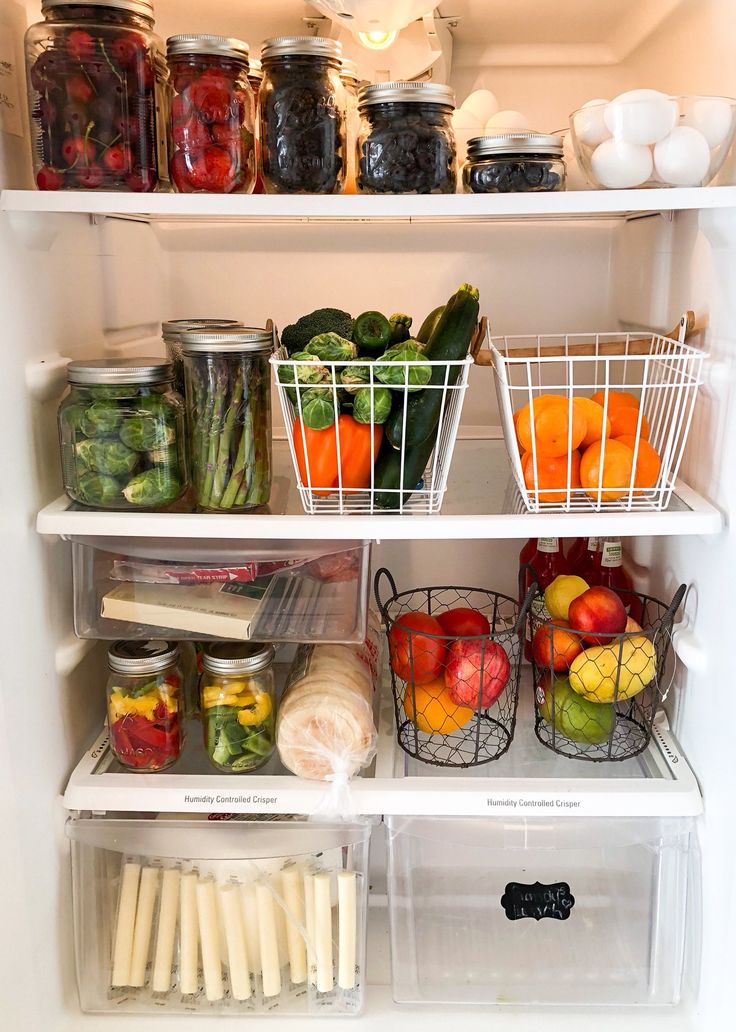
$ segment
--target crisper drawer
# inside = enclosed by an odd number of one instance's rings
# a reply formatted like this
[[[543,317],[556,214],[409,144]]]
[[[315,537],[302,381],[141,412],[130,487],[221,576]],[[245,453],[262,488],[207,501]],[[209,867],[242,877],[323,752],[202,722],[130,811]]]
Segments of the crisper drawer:
[[[674,1004],[680,997],[689,902],[695,890],[693,822],[685,818],[534,818],[488,819],[386,817],[389,834],[388,888],[394,999],[400,1002],[597,1005]]]
[[[71,818],[67,826],[72,848],[75,954],[80,1005],[87,1012],[243,1014],[254,1013],[349,1015],[360,1013],[364,995],[369,824],[324,824],[287,818],[279,820],[183,820],[152,817],[148,819]]]
[[[74,614],[76,634],[83,638],[124,639],[148,638],[257,640],[275,642],[359,642],[365,639],[368,603],[370,548],[369,542],[321,542],[317,545],[296,541],[279,542],[272,545],[235,541],[93,538],[73,538]]]

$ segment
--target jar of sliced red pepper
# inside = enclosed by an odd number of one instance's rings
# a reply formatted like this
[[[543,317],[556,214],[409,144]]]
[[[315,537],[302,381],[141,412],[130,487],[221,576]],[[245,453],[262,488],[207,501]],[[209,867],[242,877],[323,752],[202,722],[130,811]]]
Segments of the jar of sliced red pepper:
[[[183,716],[184,704],[179,646],[175,643],[162,640],[142,640],[138,641],[117,641],[108,651],[109,675],[107,689],[108,720],[112,752],[121,764],[129,768],[146,772],[162,770],[174,763],[179,756],[183,742]]]
[[[248,76],[248,44],[238,39],[207,35],[177,35],[166,40],[173,95],[171,106],[171,134],[172,148],[170,170],[172,180],[178,192],[252,193],[256,177],[255,123],[255,102]]]
[[[153,32],[153,5],[151,0],[87,0],[83,3],[66,0],[42,0],[43,22],[32,25],[26,33],[25,48],[35,178],[41,190],[90,189],[152,191],[159,182],[159,145],[166,142],[157,138],[157,114],[165,109],[166,67],[162,60],[163,43]],[[162,167],[166,174],[165,149]]]

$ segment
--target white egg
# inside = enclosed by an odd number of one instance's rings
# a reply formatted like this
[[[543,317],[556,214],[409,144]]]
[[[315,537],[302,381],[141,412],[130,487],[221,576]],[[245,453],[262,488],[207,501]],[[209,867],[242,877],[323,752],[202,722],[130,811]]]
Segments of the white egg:
[[[705,135],[690,126],[678,126],[663,140],[657,143],[654,149],[654,164],[658,178],[667,183],[676,186],[700,186],[706,178],[710,163],[710,150]]]
[[[647,89],[629,91],[618,96],[605,109],[604,116],[605,122],[615,139],[629,143],[646,145],[653,144],[664,138],[676,124],[678,117],[678,109],[677,102],[659,91]]]
[[[462,107],[454,111],[452,115],[452,123],[455,130],[474,130],[479,136],[484,129],[484,122],[471,112],[465,111]]]
[[[651,150],[645,146],[612,139],[600,143],[591,156],[591,166],[593,178],[604,187],[611,189],[625,189],[642,185],[651,176],[653,165]]]
[[[481,125],[485,125],[489,118],[498,112],[499,108],[498,102],[494,94],[490,91],[486,89],[478,89],[471,93],[462,103],[461,109],[474,115],[480,119]]]
[[[612,135],[605,122],[604,114],[608,101],[604,99],[595,99],[588,102],[576,113],[573,121],[576,135],[580,142],[589,146],[596,146]]]
[[[684,110],[681,124],[695,129],[702,133],[711,148],[715,148],[721,145],[728,137],[731,131],[734,115],[733,104],[724,98],[710,97],[694,98],[684,101]]]
[[[495,113],[487,122],[485,127],[486,133],[494,133],[518,130],[523,131],[529,129],[529,122],[525,115],[518,111],[514,110],[505,110]]]

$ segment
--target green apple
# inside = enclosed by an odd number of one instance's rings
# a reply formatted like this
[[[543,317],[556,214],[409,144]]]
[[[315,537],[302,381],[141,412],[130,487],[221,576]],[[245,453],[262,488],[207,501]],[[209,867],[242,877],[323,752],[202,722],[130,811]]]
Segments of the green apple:
[[[585,744],[600,744],[607,741],[615,724],[615,710],[613,704],[592,702],[577,694],[570,686],[568,678],[554,678],[553,682],[547,675],[536,690],[537,709],[541,717],[548,723],[553,723],[557,732],[569,740]]]

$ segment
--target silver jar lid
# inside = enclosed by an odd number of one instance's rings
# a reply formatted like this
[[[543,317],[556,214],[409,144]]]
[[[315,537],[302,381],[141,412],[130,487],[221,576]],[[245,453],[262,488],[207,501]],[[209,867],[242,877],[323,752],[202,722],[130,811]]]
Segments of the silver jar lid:
[[[154,15],[153,0],[42,0],[41,8],[42,14],[56,8],[73,6],[77,7],[84,6],[103,7],[113,9],[128,11],[153,19]]]
[[[343,57],[341,61],[341,68],[340,75],[342,80],[356,85],[359,81],[357,62],[351,59]]]
[[[69,363],[67,367],[67,377],[70,384],[82,386],[105,385],[123,385],[164,383],[173,380],[173,369],[167,360],[147,357],[114,361],[102,359],[94,360],[80,360]]]
[[[181,334],[187,331],[197,330],[201,329],[238,327],[242,325],[238,320],[219,318],[203,319],[186,319],[170,320],[162,322],[162,337],[167,343],[173,340],[178,340]]]
[[[256,672],[269,666],[274,660],[275,650],[272,644],[223,642],[224,643],[210,643],[206,648],[202,657],[203,669],[211,673],[224,674],[248,674]]]
[[[533,153],[549,155],[551,157],[561,157],[563,153],[563,142],[559,135],[524,131],[511,132],[488,135],[473,138],[468,141],[467,156],[469,160],[494,156],[508,156]]]
[[[243,352],[270,353],[273,348],[273,335],[271,331],[263,328],[245,327],[240,326],[209,329],[198,329],[186,331],[179,335],[178,339],[184,354],[196,354],[212,352],[220,352],[239,353]]]
[[[423,82],[405,81],[395,81],[374,84],[365,86],[359,91],[359,108],[364,108],[380,104],[391,103],[416,103],[435,104],[455,108],[455,91],[445,84]]]
[[[206,34],[179,34],[169,37],[166,42],[167,54],[168,59],[181,55],[207,55],[218,56],[238,60],[248,65],[249,59],[249,45],[240,39]]]
[[[258,79],[259,81],[263,79],[263,72],[261,59],[256,58],[250,58],[248,76],[252,79]]]
[[[152,640],[117,641],[108,650],[108,663],[111,670],[117,673],[139,676],[159,672],[175,663],[179,657],[179,644],[157,638]]]
[[[307,56],[320,57],[340,62],[342,54],[342,46],[339,41],[328,38],[316,36],[283,36],[267,39],[262,46],[261,58],[264,63],[269,59],[286,56]]]

